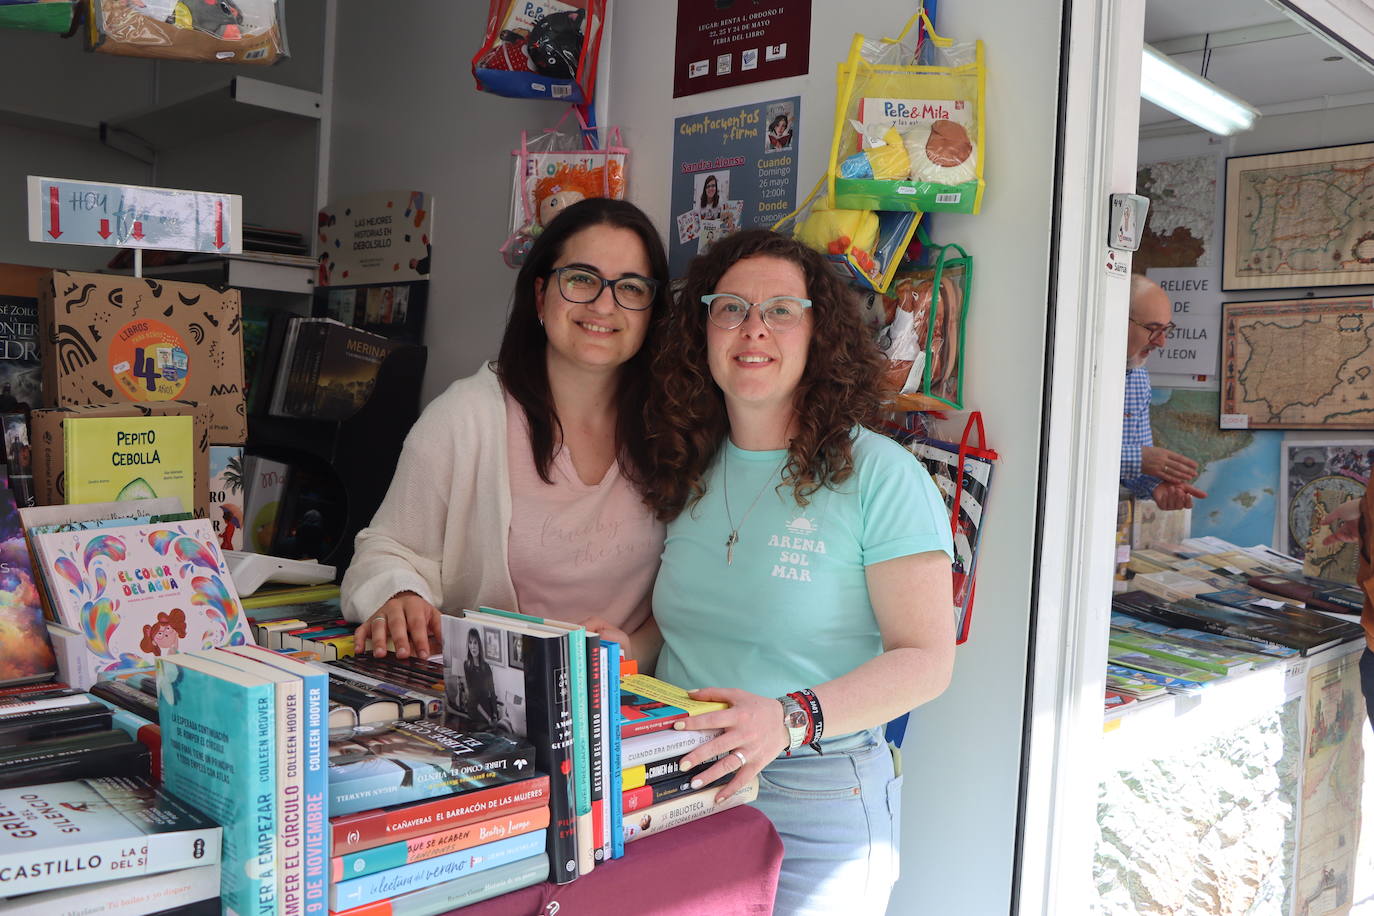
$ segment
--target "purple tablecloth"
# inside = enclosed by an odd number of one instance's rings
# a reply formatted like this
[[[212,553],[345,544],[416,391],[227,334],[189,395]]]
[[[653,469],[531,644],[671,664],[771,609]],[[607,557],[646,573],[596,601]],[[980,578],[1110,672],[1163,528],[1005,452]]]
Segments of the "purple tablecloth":
[[[647,916],[700,916],[704,914],[771,914],[783,849],[780,838],[765,815],[746,804],[636,841],[628,846],[625,857],[599,866],[590,874],[567,885],[540,884],[453,911],[466,916],[602,916],[616,912]]]

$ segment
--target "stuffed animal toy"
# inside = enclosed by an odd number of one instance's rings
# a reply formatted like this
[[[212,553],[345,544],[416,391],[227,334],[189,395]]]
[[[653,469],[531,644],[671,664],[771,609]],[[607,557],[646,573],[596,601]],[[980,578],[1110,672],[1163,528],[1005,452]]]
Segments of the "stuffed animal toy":
[[[481,68],[501,71],[534,72],[526,48],[527,36],[523,31],[503,30],[500,35],[501,42],[493,47],[482,57],[477,66]]]
[[[911,162],[901,134],[889,126],[883,135],[881,144],[869,146],[840,163],[840,177],[851,179],[903,180],[910,175]]]
[[[571,79],[577,75],[577,67],[583,40],[583,26],[586,14],[585,10],[574,9],[568,11],[549,14],[536,21],[531,29],[525,46],[535,70],[542,75],[552,78]]]
[[[242,39],[241,27],[244,15],[237,6],[227,0],[182,0],[176,3],[166,21],[182,29],[194,29],[208,33],[219,39],[237,41]]]
[[[533,237],[563,209],[585,198],[607,196],[618,199],[623,198],[624,190],[624,177],[619,163],[611,162],[608,169],[600,166],[591,168],[562,164],[557,167],[552,175],[548,175],[537,182],[532,193],[534,208],[534,221],[527,231]]]
[[[810,247],[829,255],[846,255],[870,277],[881,272],[872,256],[879,235],[879,220],[876,212],[868,210],[849,210],[829,209],[819,204],[814,206],[808,217],[796,226],[795,238]]]
[[[912,180],[954,185],[972,181],[977,178],[975,149],[966,129],[958,123],[946,119],[919,124],[905,133],[905,147],[911,162],[911,176]]]

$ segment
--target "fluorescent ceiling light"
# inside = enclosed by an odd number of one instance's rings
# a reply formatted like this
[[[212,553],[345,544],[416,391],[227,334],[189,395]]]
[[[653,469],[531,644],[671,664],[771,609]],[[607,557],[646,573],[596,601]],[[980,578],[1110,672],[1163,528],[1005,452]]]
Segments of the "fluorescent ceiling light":
[[[1254,107],[1183,67],[1146,43],[1142,51],[1141,97],[1215,134],[1230,135],[1250,129],[1259,113]]]

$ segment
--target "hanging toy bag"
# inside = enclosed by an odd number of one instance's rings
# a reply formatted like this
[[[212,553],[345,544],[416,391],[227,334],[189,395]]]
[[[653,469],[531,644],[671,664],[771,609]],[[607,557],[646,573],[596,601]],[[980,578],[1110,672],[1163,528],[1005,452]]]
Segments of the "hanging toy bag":
[[[837,209],[828,206],[822,193],[827,183],[823,177],[799,207],[772,226],[774,230],[791,236],[826,256],[840,274],[864,289],[886,294],[895,275],[903,254],[916,231],[922,215],[919,211],[883,212]]]
[[[599,147],[597,128],[589,126],[581,111],[575,106],[569,108],[554,126],[532,136],[522,131],[520,147],[512,151],[514,162],[510,212],[510,234],[500,249],[505,263],[514,269],[522,265],[532,243],[542,230],[564,208],[585,198],[600,197],[623,200],[626,193],[626,165],[629,151],[622,143],[619,127],[612,127],[607,131],[608,146]],[[576,119],[576,125],[567,123],[570,115]]]
[[[263,65],[274,64],[288,58],[283,0],[240,0],[210,3],[200,0],[87,0],[87,37],[89,49],[100,53],[159,59]]]
[[[856,33],[847,60],[838,66],[836,115],[828,170],[830,203],[837,208],[972,213],[979,211],[984,188],[983,169],[985,158],[984,106],[986,73],[982,41],[959,43],[936,34],[923,8],[911,19],[897,38],[872,41]],[[930,39],[921,58],[931,63],[909,63],[918,59],[914,37],[908,44],[908,35],[919,35],[918,21]]]
[[[478,90],[512,98],[538,98],[577,104],[589,103],[594,95],[597,60],[605,14],[605,0],[491,0],[484,42],[472,60],[472,70]]]
[[[922,227],[918,231],[920,241],[934,256],[933,267],[899,273],[889,294],[883,299],[887,323],[879,335],[878,344],[888,358],[888,368],[883,377],[884,389],[893,395],[899,410],[925,410],[962,409],[965,333],[974,260],[958,244],[933,245]]]

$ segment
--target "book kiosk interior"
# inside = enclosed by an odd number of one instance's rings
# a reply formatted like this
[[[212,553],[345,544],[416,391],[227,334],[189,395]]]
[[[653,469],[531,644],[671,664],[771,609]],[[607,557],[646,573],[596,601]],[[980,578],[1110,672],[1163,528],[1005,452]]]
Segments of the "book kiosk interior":
[[[0,913],[282,913],[771,912],[786,847],[759,807],[760,777],[724,798],[682,759],[715,735],[673,723],[721,708],[640,667],[608,634],[514,608],[443,608],[443,650],[427,657],[359,652],[340,586],[426,405],[497,356],[518,271],[560,209],[588,197],[631,201],[664,239],[670,277],[736,231],[771,227],[822,253],[855,302],[851,320],[883,351],[881,432],[934,481],[953,548],[954,676],[942,695],[885,725],[895,765],[882,802],[894,824],[871,848],[897,866],[887,913],[1334,913],[1374,891],[1374,856],[1358,831],[1363,772],[1356,547],[1323,541],[1325,514],[1364,491],[1374,447],[1371,377],[1374,73],[1260,0],[1094,3],[898,0],[844,5],[798,0],[570,0],[354,4],[328,0],[130,3],[125,0],[0,0],[0,400]],[[1120,445],[1118,361],[1132,269],[1159,283],[1173,311],[1148,332],[1152,445],[1197,462],[1193,509],[1165,512],[1147,487],[1104,494]],[[1155,78],[1135,72],[1143,31],[1148,59],[1203,75],[1262,114],[1248,132],[1211,134],[1148,102]],[[773,576],[805,583],[816,534],[796,518]],[[792,728],[819,744],[822,720],[800,692]]]

